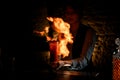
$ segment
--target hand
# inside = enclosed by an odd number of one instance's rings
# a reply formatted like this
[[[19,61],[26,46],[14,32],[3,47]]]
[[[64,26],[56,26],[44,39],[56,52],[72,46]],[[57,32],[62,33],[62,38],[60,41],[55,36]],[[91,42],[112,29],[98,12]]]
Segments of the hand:
[[[58,60],[59,65],[57,69],[57,70],[64,66],[66,65],[64,64],[70,64],[71,66],[72,62],[71,60],[65,61],[60,60],[59,62]]]
[[[62,67],[64,66],[65,62],[61,60],[59,61],[58,62],[59,65],[56,70],[58,70]]]
[[[59,63],[57,62],[51,62],[50,64],[51,68],[56,69],[59,65]]]

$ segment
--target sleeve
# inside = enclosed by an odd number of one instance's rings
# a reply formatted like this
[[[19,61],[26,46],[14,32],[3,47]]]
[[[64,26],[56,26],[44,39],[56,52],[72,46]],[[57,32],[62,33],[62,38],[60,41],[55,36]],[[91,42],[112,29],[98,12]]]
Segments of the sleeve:
[[[94,46],[96,42],[97,38],[96,33],[93,33],[92,31],[92,42],[91,42],[89,47],[86,52],[85,55],[83,55],[82,59],[81,57],[78,59],[76,59],[72,60],[72,68],[71,66],[72,70],[81,70],[86,67],[89,63],[91,59],[92,54],[94,49]]]

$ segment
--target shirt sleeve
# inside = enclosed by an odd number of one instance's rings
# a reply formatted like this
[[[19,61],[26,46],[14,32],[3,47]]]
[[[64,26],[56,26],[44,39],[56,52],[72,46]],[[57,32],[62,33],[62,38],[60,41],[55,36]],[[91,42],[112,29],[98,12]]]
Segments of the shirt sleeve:
[[[86,67],[89,63],[91,59],[92,54],[94,49],[94,46],[96,42],[97,38],[96,34],[94,33],[92,38],[92,42],[88,49],[86,53],[82,59],[73,59],[72,62],[72,69],[75,70],[81,70]]]

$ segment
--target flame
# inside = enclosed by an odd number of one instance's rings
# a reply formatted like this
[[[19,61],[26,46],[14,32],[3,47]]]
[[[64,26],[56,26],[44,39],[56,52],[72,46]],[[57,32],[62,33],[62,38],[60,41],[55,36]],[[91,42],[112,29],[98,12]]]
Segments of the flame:
[[[58,44],[59,48],[59,55],[62,55],[63,57],[63,58],[69,55],[69,51],[67,47],[68,42],[69,43],[73,43],[72,37],[73,39],[73,37],[69,30],[70,30],[70,25],[66,22],[64,22],[62,18],[48,17],[47,18],[49,21],[53,22],[52,29],[53,27],[53,31],[54,29],[58,34],[59,46]]]
[[[49,26],[44,26],[46,27],[42,30],[44,31],[40,31],[34,30],[33,33],[36,33],[40,35],[41,36],[46,36],[47,41],[50,41],[51,39],[52,38],[48,36],[49,28]]]

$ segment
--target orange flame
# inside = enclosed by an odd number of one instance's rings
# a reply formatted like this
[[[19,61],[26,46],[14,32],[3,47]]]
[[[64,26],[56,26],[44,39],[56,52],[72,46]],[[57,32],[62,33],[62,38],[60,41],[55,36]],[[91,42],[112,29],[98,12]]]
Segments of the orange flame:
[[[49,26],[44,26],[46,27],[42,30],[44,31],[40,31],[34,30],[33,33],[36,33],[41,36],[46,36],[47,41],[50,41],[51,39],[52,38],[48,36],[49,28]]]
[[[69,30],[70,30],[70,25],[66,22],[64,22],[62,18],[58,18],[48,17],[46,18],[50,21],[53,22],[52,28],[58,33],[59,47],[59,55],[62,55],[63,57],[63,58],[69,55],[69,51],[67,47],[68,42],[69,43],[73,43],[72,37],[73,39],[73,37]]]

